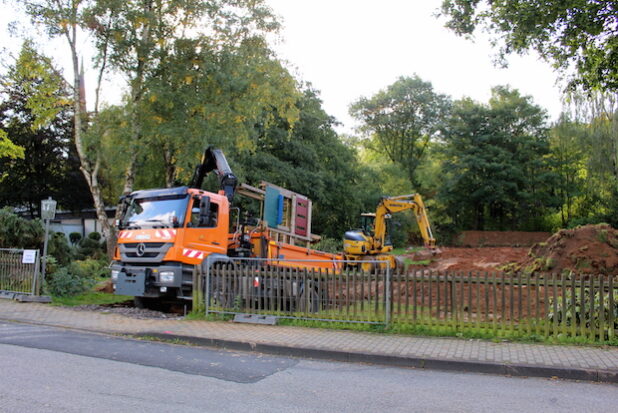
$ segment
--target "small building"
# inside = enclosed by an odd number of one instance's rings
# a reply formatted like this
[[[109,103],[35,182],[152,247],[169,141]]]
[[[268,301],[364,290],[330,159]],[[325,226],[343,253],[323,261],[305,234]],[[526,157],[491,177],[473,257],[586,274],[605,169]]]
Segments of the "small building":
[[[91,232],[97,232],[103,235],[101,227],[96,214],[96,210],[92,208],[90,209],[85,209],[78,212],[66,211],[57,211],[56,214],[55,219],[50,222],[50,229],[56,232],[61,232],[65,234],[68,240],[70,234],[75,232],[81,234],[83,238],[87,237]],[[116,209],[115,207],[110,207],[105,209],[110,225],[113,225],[115,217]]]

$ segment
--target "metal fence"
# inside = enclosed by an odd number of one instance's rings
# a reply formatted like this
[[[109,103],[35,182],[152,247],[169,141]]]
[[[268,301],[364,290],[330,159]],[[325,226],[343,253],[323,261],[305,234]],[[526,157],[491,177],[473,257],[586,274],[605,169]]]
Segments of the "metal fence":
[[[39,254],[38,250],[7,249],[0,249],[0,292],[5,293],[16,293],[21,294],[34,295],[38,293],[39,285],[38,279],[39,273]]]
[[[207,288],[206,299],[207,311],[213,312],[275,315],[279,317],[367,323],[445,327],[460,331],[472,328],[507,335],[514,332],[547,336],[583,337],[595,340],[612,339],[618,331],[618,278],[605,275],[561,275],[486,273],[442,273],[423,271],[391,273],[389,269],[370,273],[354,270],[311,269],[271,263],[239,261],[232,265],[220,265],[204,270]]]

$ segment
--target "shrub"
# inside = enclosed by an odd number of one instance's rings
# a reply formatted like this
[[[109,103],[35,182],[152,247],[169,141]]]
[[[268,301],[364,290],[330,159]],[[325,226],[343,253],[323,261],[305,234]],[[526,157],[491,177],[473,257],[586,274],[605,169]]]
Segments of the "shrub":
[[[0,247],[5,248],[18,248],[39,249],[43,242],[44,230],[40,220],[27,220],[16,215],[8,207],[0,209]]]
[[[598,332],[600,325],[600,318],[601,314],[600,310],[601,298],[601,294],[597,291],[594,297],[594,310],[591,314],[590,307],[590,290],[585,288],[584,293],[586,300],[585,311],[581,312],[581,291],[576,289],[574,297],[571,290],[566,290],[565,303],[561,297],[555,298],[550,298],[548,307],[552,310],[546,315],[548,319],[553,322],[555,318],[558,324],[564,323],[568,326],[572,326],[574,323],[578,326],[585,322],[585,327],[593,329]],[[614,291],[614,295],[613,299],[614,307],[610,308],[609,294],[603,294],[603,305],[604,309],[603,318],[605,321],[606,335],[609,328],[618,329],[618,292]],[[614,326],[609,325],[608,320],[613,312]],[[553,312],[554,299],[557,307],[557,313]],[[565,311],[565,317],[563,317],[563,307]]]
[[[73,257],[73,253],[64,233],[60,232],[54,232],[50,234],[48,244],[48,255],[53,256],[61,266],[67,265]]]
[[[68,267],[70,272],[82,278],[87,278],[92,279],[104,277],[109,276],[108,264],[106,261],[91,259],[87,259],[85,260],[78,260],[71,263]]]
[[[321,251],[332,253],[341,253],[343,246],[343,241],[338,239],[332,238],[328,238],[324,237],[318,242],[312,245],[312,248]]]
[[[80,242],[82,238],[82,235],[78,232],[73,232],[69,234],[69,239],[71,243],[72,244],[74,245]]]
[[[46,262],[46,274],[52,274],[58,270],[59,266],[57,260],[52,256],[48,256]]]
[[[100,241],[100,234],[97,233],[91,233],[88,237],[81,240],[77,249],[77,258],[81,260],[88,259],[86,258],[100,259],[104,258],[105,255],[102,243]],[[98,235],[91,236],[94,234]]]
[[[88,238],[96,241],[100,241],[101,239],[101,235],[100,233],[95,231],[96,232],[90,232],[92,233],[88,234]]]
[[[46,280],[47,290],[51,295],[56,296],[63,297],[77,295],[88,291],[94,284],[94,279],[82,277],[72,272],[70,266],[68,267],[62,267],[55,272]]]

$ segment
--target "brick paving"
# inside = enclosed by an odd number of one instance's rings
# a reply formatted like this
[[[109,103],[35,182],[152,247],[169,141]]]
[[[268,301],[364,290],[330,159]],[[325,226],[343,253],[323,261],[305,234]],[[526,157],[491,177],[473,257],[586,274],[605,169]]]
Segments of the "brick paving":
[[[77,311],[43,304],[23,303],[0,299],[0,320],[32,323],[106,333],[139,334],[165,334],[233,342],[279,346],[298,349],[349,352],[368,356],[385,355],[433,360],[475,362],[509,365],[535,366],[549,368],[592,369],[605,371],[618,376],[618,348],[599,348],[561,345],[546,345],[503,342],[498,343],[476,340],[416,337],[282,326],[249,325],[224,322],[153,319],[136,319],[116,314],[88,311]]]

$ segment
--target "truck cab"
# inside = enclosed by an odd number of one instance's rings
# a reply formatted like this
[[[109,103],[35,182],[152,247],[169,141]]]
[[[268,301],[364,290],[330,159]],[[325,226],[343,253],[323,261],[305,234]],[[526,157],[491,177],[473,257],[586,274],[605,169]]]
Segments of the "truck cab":
[[[119,224],[118,242],[111,268],[112,279],[117,294],[148,298],[191,299],[193,265],[200,263],[206,255],[215,254],[227,257],[228,251],[229,217],[230,208],[228,199],[222,192],[214,193],[187,187],[136,191],[130,195],[123,218]]]

